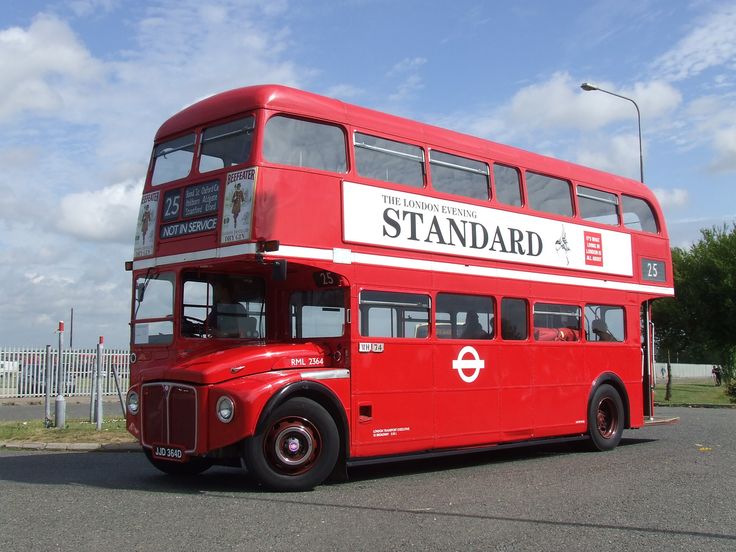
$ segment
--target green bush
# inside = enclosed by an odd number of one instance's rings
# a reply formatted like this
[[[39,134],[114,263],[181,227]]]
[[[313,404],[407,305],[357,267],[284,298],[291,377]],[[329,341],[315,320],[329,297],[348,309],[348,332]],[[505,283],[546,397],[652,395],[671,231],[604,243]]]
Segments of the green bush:
[[[726,392],[729,397],[730,402],[735,403],[736,403],[736,380],[732,379],[727,383],[727,385]]]

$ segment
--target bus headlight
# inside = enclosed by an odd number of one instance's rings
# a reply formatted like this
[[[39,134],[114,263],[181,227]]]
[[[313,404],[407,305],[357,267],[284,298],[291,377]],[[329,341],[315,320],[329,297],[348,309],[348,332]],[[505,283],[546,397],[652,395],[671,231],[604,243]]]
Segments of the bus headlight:
[[[127,402],[127,408],[128,412],[134,415],[138,414],[139,406],[139,397],[138,392],[132,391],[128,393]]]
[[[219,420],[224,423],[229,423],[233,419],[234,409],[234,402],[228,396],[223,396],[218,399],[216,406],[216,413]]]

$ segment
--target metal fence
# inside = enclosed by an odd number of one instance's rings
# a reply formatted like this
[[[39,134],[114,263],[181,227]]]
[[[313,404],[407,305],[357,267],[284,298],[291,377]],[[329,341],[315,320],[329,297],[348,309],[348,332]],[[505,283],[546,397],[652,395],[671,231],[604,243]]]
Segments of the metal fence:
[[[55,396],[57,392],[58,372],[60,364],[58,351],[50,348],[22,348],[0,347],[0,399],[7,398],[44,397],[46,393],[46,380],[50,381],[50,394]],[[65,396],[91,396],[97,364],[97,349],[65,349],[61,353],[62,381]],[[102,395],[117,395],[114,373],[117,373],[123,395],[126,391],[129,383],[129,351],[125,349],[109,349],[102,348]]]
[[[671,363],[671,372],[673,378],[711,378],[713,365],[709,364],[695,364]],[[667,363],[656,362],[655,374],[658,381],[666,381],[667,373]]]

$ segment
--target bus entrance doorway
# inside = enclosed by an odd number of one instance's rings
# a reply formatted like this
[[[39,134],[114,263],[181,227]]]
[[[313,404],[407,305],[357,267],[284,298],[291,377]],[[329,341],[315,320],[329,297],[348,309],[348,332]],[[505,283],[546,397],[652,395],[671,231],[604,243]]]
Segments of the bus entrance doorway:
[[[644,301],[641,307],[642,362],[643,372],[642,384],[644,412],[644,416],[651,420],[654,415],[653,392],[654,356],[654,326],[651,315],[651,301]]]

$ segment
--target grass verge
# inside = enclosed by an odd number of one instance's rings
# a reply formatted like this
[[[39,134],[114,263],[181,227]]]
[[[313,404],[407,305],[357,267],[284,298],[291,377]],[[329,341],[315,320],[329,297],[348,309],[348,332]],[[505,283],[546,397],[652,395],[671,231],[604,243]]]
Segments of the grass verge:
[[[125,418],[104,418],[101,432],[96,430],[96,424],[81,420],[67,420],[65,428],[46,428],[42,420],[25,421],[0,422],[0,441],[17,442],[57,442],[62,443],[75,442],[106,444],[134,442],[134,438],[125,430]]]
[[[712,379],[689,379],[673,380],[671,389],[672,393],[670,401],[664,401],[666,390],[666,381],[660,381],[655,390],[655,401],[663,405],[670,403],[679,405],[686,404],[730,405],[731,403],[727,394],[725,385],[718,387],[715,386]]]

